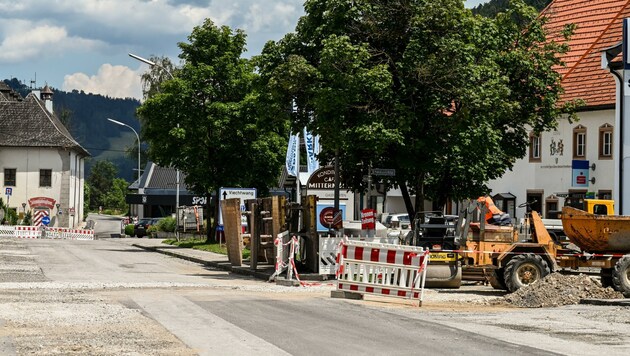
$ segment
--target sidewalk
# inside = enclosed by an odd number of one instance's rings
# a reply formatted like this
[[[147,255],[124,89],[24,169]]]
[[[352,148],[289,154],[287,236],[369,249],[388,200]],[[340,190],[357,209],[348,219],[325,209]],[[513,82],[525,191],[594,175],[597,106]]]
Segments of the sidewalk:
[[[220,254],[188,248],[183,248],[162,243],[163,239],[135,238],[121,238],[115,240],[149,251],[156,252],[208,266],[234,273],[251,276],[258,279],[262,279],[266,281],[272,276],[275,271],[275,266],[272,264],[263,264],[259,263],[256,270],[252,270],[248,264],[244,263],[243,266],[232,266],[229,261],[227,256]]]

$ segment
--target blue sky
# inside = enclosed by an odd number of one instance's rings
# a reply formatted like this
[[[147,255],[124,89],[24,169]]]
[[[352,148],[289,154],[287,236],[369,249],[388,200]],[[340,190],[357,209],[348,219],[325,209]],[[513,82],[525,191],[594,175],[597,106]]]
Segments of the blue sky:
[[[146,58],[152,55],[167,56],[177,63],[178,43],[186,40],[192,29],[206,18],[210,18],[217,24],[244,29],[248,37],[248,56],[258,54],[266,41],[279,39],[287,33],[293,31],[298,19],[303,13],[303,0],[57,0],[53,1],[37,0],[0,0],[0,79],[16,78],[28,85],[32,80],[40,87],[46,84],[65,91],[78,90],[116,97],[141,97],[140,76],[148,67],[126,55],[131,52]],[[473,7],[488,0],[466,0],[466,7]]]

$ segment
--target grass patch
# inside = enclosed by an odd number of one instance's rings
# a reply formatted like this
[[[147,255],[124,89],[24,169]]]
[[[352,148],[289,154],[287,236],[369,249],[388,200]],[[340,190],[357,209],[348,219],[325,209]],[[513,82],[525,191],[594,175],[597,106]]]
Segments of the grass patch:
[[[220,254],[227,255],[227,248],[226,244],[211,243],[207,243],[205,239],[190,239],[178,241],[173,239],[168,239],[163,241],[163,243],[184,248],[189,248],[216,253]],[[243,252],[243,259],[249,259],[250,255],[250,250],[244,247]]]

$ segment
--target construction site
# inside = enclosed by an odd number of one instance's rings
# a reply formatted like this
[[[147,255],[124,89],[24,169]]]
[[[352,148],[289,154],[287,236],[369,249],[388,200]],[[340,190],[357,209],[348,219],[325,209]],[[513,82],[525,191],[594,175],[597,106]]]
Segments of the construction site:
[[[500,226],[487,223],[482,217],[486,214],[486,206],[472,200],[457,218],[449,218],[433,213],[429,216],[419,213],[413,220],[412,228],[408,230],[389,229],[379,232],[356,229],[356,225],[346,223],[348,229],[332,229],[326,234],[316,232],[316,196],[305,196],[301,204],[289,203],[282,197],[247,200],[245,212],[240,207],[241,202],[237,199],[224,201],[222,207],[230,264],[237,268],[247,264],[252,271],[266,265],[273,271],[270,281],[289,286],[316,282],[337,280],[337,289],[331,296],[360,299],[367,295],[389,296],[422,301],[422,290],[436,288],[445,291],[478,286],[495,290],[505,298],[495,299],[491,303],[530,308],[549,307],[607,300],[625,300],[630,294],[630,243],[623,235],[630,227],[630,220],[614,215],[613,201],[585,199],[580,201],[582,210],[569,206],[564,207],[561,221],[564,231],[548,227],[559,222],[541,219],[536,211],[532,211],[525,226]],[[240,256],[244,247],[251,248],[250,261],[243,261]]]

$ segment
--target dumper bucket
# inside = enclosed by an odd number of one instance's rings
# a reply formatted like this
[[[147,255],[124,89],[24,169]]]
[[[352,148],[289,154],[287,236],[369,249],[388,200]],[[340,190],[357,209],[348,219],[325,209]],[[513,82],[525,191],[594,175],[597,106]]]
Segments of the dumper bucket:
[[[431,252],[428,266],[427,266],[425,287],[430,288],[457,288],[461,287],[462,275],[461,263],[459,261],[459,256],[457,253],[449,252]]]

